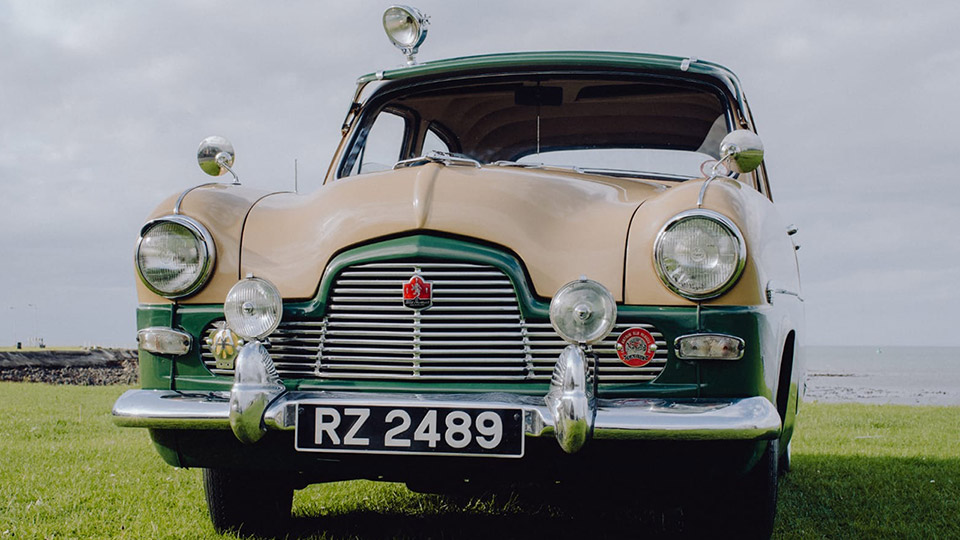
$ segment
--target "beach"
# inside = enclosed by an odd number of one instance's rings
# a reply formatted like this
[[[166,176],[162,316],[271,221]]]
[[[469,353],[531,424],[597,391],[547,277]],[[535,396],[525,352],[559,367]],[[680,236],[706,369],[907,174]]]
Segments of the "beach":
[[[960,347],[898,347],[818,346],[806,348],[807,370],[807,389],[805,397],[807,401],[921,405],[960,405]]]

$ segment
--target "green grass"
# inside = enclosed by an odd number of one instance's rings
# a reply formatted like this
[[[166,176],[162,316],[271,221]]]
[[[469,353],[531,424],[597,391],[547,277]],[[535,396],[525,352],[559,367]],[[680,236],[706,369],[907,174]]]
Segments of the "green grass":
[[[960,538],[960,407],[928,407],[846,404],[804,404],[794,447],[794,468],[780,483],[777,531],[783,538]]]
[[[233,538],[214,533],[206,515],[199,470],[176,470],[163,463],[153,449],[145,430],[116,428],[108,415],[113,401],[126,387],[82,387],[0,382],[0,538]],[[776,538],[849,538],[853,537],[960,538],[960,408],[805,404],[794,449],[794,469],[782,481]],[[400,485],[346,482],[308,488],[296,493],[290,536],[308,538],[509,538],[530,536],[529,531],[545,532],[556,537],[591,538],[592,516],[565,513],[562,509],[525,506],[513,500],[480,499],[459,506],[441,497],[413,494]]]

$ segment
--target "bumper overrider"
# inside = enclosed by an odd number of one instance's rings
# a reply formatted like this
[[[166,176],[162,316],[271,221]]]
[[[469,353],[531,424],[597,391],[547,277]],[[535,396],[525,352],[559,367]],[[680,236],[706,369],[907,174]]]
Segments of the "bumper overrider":
[[[582,346],[570,345],[560,355],[551,380],[550,391],[544,397],[499,393],[473,394],[396,394],[329,391],[287,391],[280,381],[270,355],[258,340],[243,346],[236,360],[235,381],[230,392],[187,392],[167,390],[129,390],[118,399],[111,412],[118,426],[182,430],[231,429],[240,441],[250,444],[257,442],[268,430],[295,430],[298,405],[314,403],[352,405],[480,407],[490,408],[511,407],[523,410],[523,430],[527,437],[555,436],[563,450],[569,453],[577,452],[589,439],[686,440],[762,440],[780,437],[781,418],[772,403],[763,396],[726,399],[687,398],[683,399],[642,398],[600,399],[595,396],[587,353]]]

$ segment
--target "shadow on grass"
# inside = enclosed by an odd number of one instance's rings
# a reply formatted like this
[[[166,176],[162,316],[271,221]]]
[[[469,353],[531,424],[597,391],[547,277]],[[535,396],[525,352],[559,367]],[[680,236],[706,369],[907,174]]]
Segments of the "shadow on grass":
[[[950,459],[808,455],[796,455],[793,470],[781,479],[775,538],[872,537],[930,538],[960,538],[960,459]],[[424,512],[385,509],[381,511],[361,505],[352,511],[294,518],[290,524],[289,538],[370,539],[574,538],[664,538],[683,537],[685,512],[679,508],[655,508],[614,497],[605,497],[600,488],[594,496],[601,501],[602,511],[579,510],[577,504],[550,506],[509,502],[505,504],[473,503],[463,506],[448,504],[442,497],[411,495],[413,504],[422,503]]]
[[[582,512],[563,515],[541,511],[503,514],[494,511],[484,514],[457,512],[417,516],[413,515],[382,513],[366,510],[346,514],[293,519],[289,538],[322,538],[339,539],[356,538],[381,540],[390,539],[436,539],[549,538],[554,539],[675,537],[679,530],[679,508],[674,512],[647,512],[639,518],[624,519],[607,515],[597,516]]]
[[[796,457],[794,469],[781,481],[776,536],[790,538],[850,537],[856,538],[885,537],[912,538],[960,538],[960,459],[942,459],[918,457],[868,457],[807,454]]]
[[[374,539],[572,538],[674,538],[686,536],[685,510],[660,504],[655,493],[630,496],[605,494],[600,488],[594,494],[560,505],[537,504],[527,501],[482,499],[459,505],[444,497],[395,492],[400,499],[358,504],[316,515],[299,516],[290,521],[287,538]],[[960,538],[960,459],[841,456],[810,454],[795,456],[793,470],[780,480],[780,495],[774,538]],[[597,510],[588,510],[583,503],[593,496]]]

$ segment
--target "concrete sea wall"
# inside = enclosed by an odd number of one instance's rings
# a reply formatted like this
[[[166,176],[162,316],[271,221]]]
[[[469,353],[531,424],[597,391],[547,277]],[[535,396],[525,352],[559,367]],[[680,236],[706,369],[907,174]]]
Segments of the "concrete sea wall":
[[[55,384],[98,385],[121,384],[136,384],[138,380],[137,351],[128,349],[115,349],[92,348],[71,350],[34,350],[0,351],[0,381],[11,381],[40,382]]]

